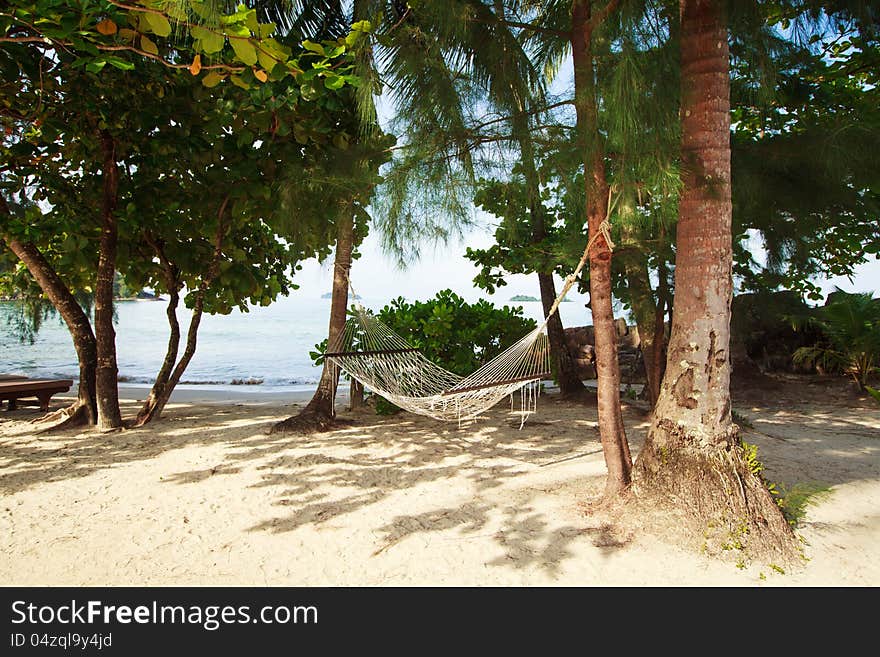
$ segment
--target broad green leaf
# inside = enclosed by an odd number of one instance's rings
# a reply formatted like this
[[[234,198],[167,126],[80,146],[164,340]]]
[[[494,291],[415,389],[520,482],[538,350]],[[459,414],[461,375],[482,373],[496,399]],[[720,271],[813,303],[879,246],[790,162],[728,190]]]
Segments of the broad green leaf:
[[[330,74],[324,78],[324,84],[326,88],[333,90],[337,90],[341,88],[345,85],[345,81],[343,77]]]
[[[161,37],[168,37],[171,33],[171,27],[169,22],[166,17],[160,14],[145,12],[144,17],[152,32]]]
[[[110,56],[106,57],[107,64],[108,63],[116,68],[121,70],[128,71],[132,70],[136,67],[132,62],[126,61],[114,56]]]
[[[250,85],[241,79],[241,77],[237,75],[230,76],[230,81],[237,86],[245,90],[250,89]]]
[[[372,28],[371,22],[367,20],[363,20],[354,23],[351,27],[352,31],[363,32],[361,33],[369,32]]]
[[[107,62],[105,61],[93,61],[86,64],[86,69],[88,72],[97,73],[103,69]]]
[[[149,53],[154,55],[158,55],[159,51],[157,45],[145,35],[143,33],[140,39],[141,49]]]
[[[272,22],[268,23],[264,23],[259,25],[259,29],[257,31],[259,38],[264,39],[271,37],[272,34],[274,34],[277,28],[276,24]]]
[[[202,85],[208,88],[212,88],[218,85],[222,81],[223,77],[215,71],[211,71],[202,78]]]
[[[256,64],[258,60],[256,48],[251,44],[249,40],[240,38],[231,38],[230,41],[237,57],[244,63],[249,66]]]
[[[193,26],[190,31],[193,38],[200,42],[202,50],[207,54],[217,53],[223,49],[225,38],[222,34],[213,31],[200,26]]]
[[[322,45],[305,39],[302,43],[303,48],[307,50],[323,56],[325,55],[325,51]]]

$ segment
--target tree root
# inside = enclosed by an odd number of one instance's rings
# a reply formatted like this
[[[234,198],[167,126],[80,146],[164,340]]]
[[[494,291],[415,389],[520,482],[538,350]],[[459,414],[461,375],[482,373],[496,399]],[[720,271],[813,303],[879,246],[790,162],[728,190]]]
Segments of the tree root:
[[[353,423],[349,420],[342,420],[336,417],[320,412],[316,412],[307,408],[298,414],[275,424],[269,429],[268,434],[285,433],[292,433],[304,435],[327,432],[342,426],[348,426]]]
[[[69,406],[35,419],[30,422],[33,424],[49,424],[51,425],[39,430],[36,434],[48,434],[71,428],[84,426],[88,424],[88,410],[86,405],[78,402],[75,402]]]
[[[710,444],[679,433],[666,446],[657,448],[652,444],[646,446],[634,469],[634,492],[638,497],[674,507],[692,521],[705,539],[701,549],[712,555],[735,554],[739,559],[791,564],[802,562],[802,552],[792,529],[784,517],[777,501],[768,489],[762,477],[750,469],[741,443],[735,433],[726,440]]]

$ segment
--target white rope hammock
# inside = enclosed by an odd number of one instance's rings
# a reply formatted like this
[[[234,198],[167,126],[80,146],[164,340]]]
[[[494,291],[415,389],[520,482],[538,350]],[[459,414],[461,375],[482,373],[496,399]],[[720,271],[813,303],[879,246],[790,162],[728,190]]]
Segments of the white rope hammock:
[[[545,331],[548,321],[572,286],[586,262],[591,247],[599,236],[603,236],[609,249],[613,248],[607,221],[603,222],[591,238],[575,271],[569,276],[542,324],[471,374],[462,377],[433,363],[369,311],[357,303],[343,330],[328,347],[325,358],[332,366],[337,367],[372,391],[405,410],[439,420],[460,422],[477,417],[509,395],[513,407],[513,393],[520,392],[520,428],[529,414],[536,412],[541,380],[551,376],[549,341]]]
[[[370,312],[358,305],[346,324],[341,337],[325,355],[326,359],[371,390],[403,409],[440,420],[468,420],[476,417],[516,391],[521,390],[522,419],[536,410],[536,400],[540,381],[551,375],[549,344],[546,334],[538,327],[471,374],[463,377],[442,368],[429,360]]]

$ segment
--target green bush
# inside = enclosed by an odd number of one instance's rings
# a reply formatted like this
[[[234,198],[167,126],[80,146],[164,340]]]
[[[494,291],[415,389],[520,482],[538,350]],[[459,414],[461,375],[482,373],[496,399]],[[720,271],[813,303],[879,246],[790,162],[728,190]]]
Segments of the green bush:
[[[534,329],[537,322],[523,316],[521,307],[507,307],[497,308],[485,299],[471,305],[449,289],[439,292],[434,298],[424,302],[409,302],[400,296],[378,312],[379,319],[399,334],[414,347],[419,348],[426,357],[441,367],[461,375],[470,374]]]
[[[861,391],[865,391],[871,376],[880,369],[880,299],[874,299],[872,293],[846,293],[838,288],[829,298],[825,306],[817,309],[815,315],[808,322],[820,328],[825,337],[825,342],[798,349],[794,355],[794,363],[820,366],[827,371],[839,371],[850,375]]]

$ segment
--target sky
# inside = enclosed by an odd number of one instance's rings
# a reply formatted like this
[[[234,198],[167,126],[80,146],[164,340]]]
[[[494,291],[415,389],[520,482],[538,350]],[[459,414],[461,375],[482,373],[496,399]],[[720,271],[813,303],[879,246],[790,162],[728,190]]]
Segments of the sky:
[[[352,270],[352,285],[357,294],[367,299],[385,299],[401,296],[411,299],[425,300],[432,297],[440,290],[450,288],[470,302],[486,297],[497,305],[505,305],[513,295],[523,294],[540,297],[536,275],[513,275],[506,278],[508,284],[491,296],[473,286],[473,278],[478,272],[478,267],[464,257],[465,247],[486,247],[494,243],[487,217],[478,221],[482,228],[478,227],[462,240],[433,249],[426,247],[421,260],[402,270],[397,267],[394,258],[383,255],[375,234],[369,235],[361,249],[362,257],[354,262]],[[852,281],[840,277],[818,282],[826,294],[838,286],[849,292],[873,292],[880,295],[880,260],[873,259],[856,269]],[[306,262],[302,271],[298,273],[295,279],[302,289],[295,294],[309,296],[330,292],[332,282],[332,258],[321,264],[314,260]],[[586,296],[573,292],[568,295],[574,301],[586,301]],[[557,278],[557,291],[561,286],[561,279]]]
[[[383,254],[376,233],[372,232],[361,246],[362,257],[354,262],[352,270],[352,285],[357,294],[366,299],[385,299],[400,296],[413,300],[424,300],[432,297],[440,290],[450,288],[470,302],[486,297],[497,305],[507,303],[514,294],[540,297],[537,275],[511,275],[506,278],[507,284],[491,295],[473,286],[473,279],[479,269],[464,257],[466,247],[485,248],[494,244],[492,217],[482,212],[478,212],[475,226],[464,238],[442,246],[424,247],[420,261],[412,263],[405,269],[399,269],[393,257]],[[816,281],[825,294],[839,287],[849,292],[872,292],[880,296],[880,260],[873,259],[856,268],[852,278],[840,277]],[[322,264],[312,260],[307,262],[295,279],[302,289],[295,294],[311,295],[320,289],[319,295],[330,291],[332,283],[332,258]],[[563,63],[550,90],[552,95],[569,97],[573,95],[573,71],[570,56]],[[387,129],[391,116],[390,99],[383,95],[377,106],[380,121]],[[567,296],[573,301],[586,302],[588,297],[573,291]],[[760,240],[751,240],[753,248],[760,249]],[[557,291],[562,287],[562,280],[556,276]]]

